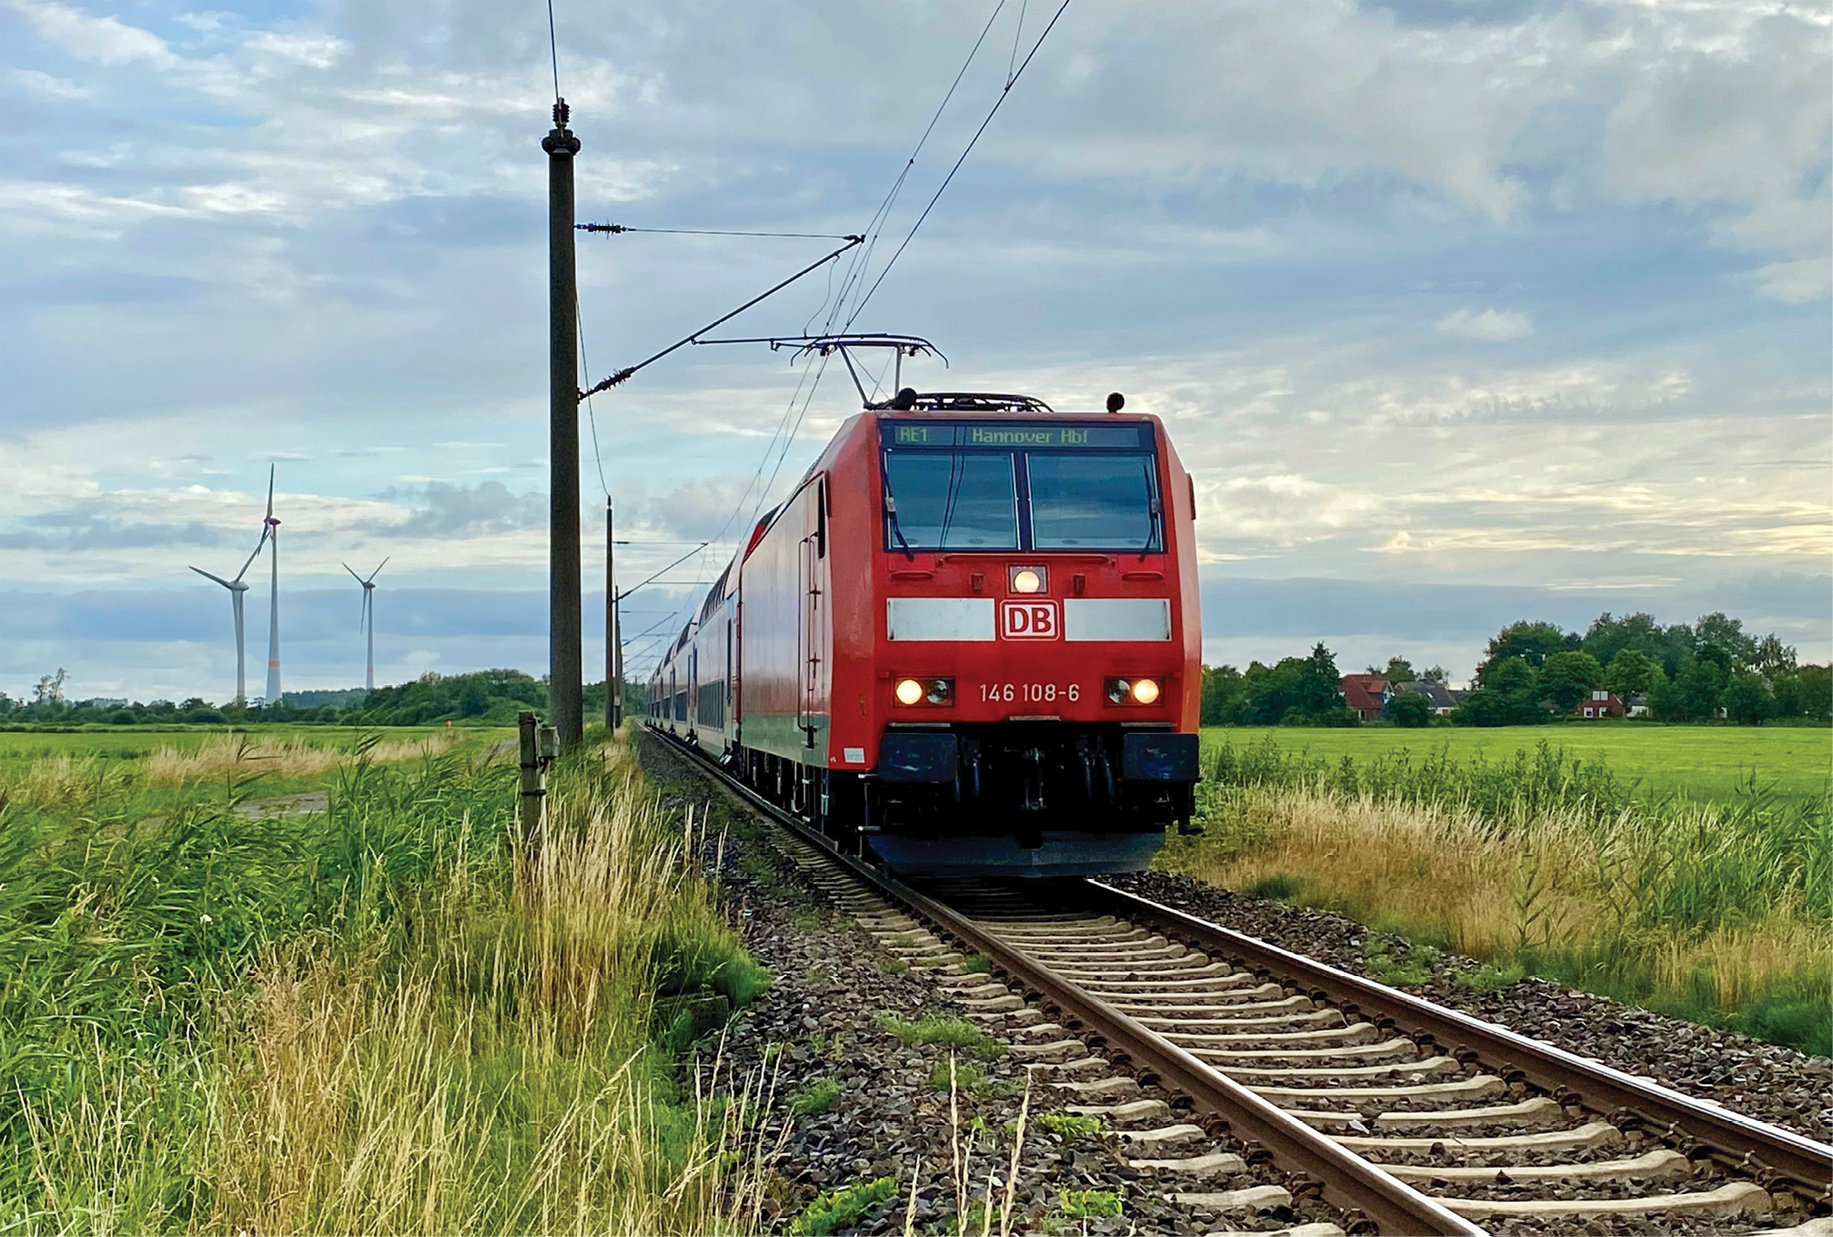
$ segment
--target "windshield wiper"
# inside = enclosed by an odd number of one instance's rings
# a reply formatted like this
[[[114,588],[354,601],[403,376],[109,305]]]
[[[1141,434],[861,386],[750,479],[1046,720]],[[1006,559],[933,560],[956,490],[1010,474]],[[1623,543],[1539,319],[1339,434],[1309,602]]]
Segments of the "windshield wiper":
[[[889,522],[889,527],[909,561],[914,561],[914,553],[902,532],[898,522],[895,498],[890,489],[887,476],[885,484],[884,509]]]
[[[1149,504],[1149,527],[1148,536],[1140,551],[1140,561],[1144,562],[1156,538],[1162,547],[1164,530],[1163,507],[1162,502],[1153,485],[1152,457],[1141,457],[1142,467]]]

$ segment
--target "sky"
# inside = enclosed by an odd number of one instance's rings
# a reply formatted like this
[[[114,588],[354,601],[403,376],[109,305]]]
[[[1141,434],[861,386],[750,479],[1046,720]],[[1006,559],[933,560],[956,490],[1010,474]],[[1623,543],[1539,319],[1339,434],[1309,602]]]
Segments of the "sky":
[[[1206,661],[1274,660],[1325,640],[1346,672],[1397,653],[1468,676],[1488,636],[1516,617],[1581,629],[1602,610],[1683,622],[1720,608],[1824,661],[1833,651],[1832,52],[1827,4],[1396,0],[1392,3],[1072,0],[906,249],[891,258],[1056,11],[1058,1],[554,0],[559,85],[574,110],[579,218],[642,227],[858,233],[906,172],[863,271],[836,263],[732,321],[720,336],[790,335],[824,323],[843,294],[855,329],[929,337],[948,359],[906,361],[905,382],[924,388],[1027,391],[1064,410],[1097,411],[1110,389],[1163,418],[1197,485]],[[164,0],[0,0],[0,689],[17,697],[63,666],[70,697],[229,698],[235,662],[228,594],[186,567],[232,576],[254,546],[274,468],[286,689],[361,684],[360,589],[340,564],[377,577],[377,681],[546,662],[546,155],[554,81],[545,7],[533,0],[262,0],[223,11]],[[605,491],[617,504],[620,589],[661,574],[625,601],[627,633],[668,632],[759,506],[780,498],[860,401],[844,375],[756,345],[686,348],[593,400],[580,434],[588,677],[601,674]],[[824,240],[636,234],[579,236],[579,298],[588,379],[648,356],[829,251]],[[264,558],[248,597],[251,690],[260,692],[268,602]],[[914,161],[910,157],[965,60],[969,66]]]

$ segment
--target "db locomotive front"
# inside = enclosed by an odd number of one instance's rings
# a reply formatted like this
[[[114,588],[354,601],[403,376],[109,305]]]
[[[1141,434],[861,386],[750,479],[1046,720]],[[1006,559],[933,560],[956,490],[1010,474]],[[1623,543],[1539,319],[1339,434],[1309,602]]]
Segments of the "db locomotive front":
[[[907,876],[1067,875],[1144,869],[1170,826],[1188,824],[1197,780],[1201,642],[1194,546],[1194,488],[1157,417],[1124,413],[1117,395],[1102,414],[1060,414],[1028,396],[905,392],[847,421],[784,505],[765,516],[650,679],[650,723],[683,737],[773,799]]]

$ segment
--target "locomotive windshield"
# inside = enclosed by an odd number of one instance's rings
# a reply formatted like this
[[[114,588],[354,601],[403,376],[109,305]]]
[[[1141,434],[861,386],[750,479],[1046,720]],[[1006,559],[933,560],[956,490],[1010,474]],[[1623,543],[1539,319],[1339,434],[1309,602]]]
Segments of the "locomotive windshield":
[[[1051,550],[1160,551],[1163,538],[1151,426],[1145,425],[1060,425],[1006,422],[961,424],[883,422],[886,549],[992,551]]]

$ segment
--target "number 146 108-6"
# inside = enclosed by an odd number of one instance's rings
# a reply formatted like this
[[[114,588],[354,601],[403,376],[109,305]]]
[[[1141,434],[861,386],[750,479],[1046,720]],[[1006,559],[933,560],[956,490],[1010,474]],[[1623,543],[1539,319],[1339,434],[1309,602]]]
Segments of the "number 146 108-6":
[[[1052,683],[982,683],[980,691],[981,702],[1000,702],[1049,703],[1061,699],[1074,703],[1080,699],[1080,688],[1078,684],[1059,685]]]

